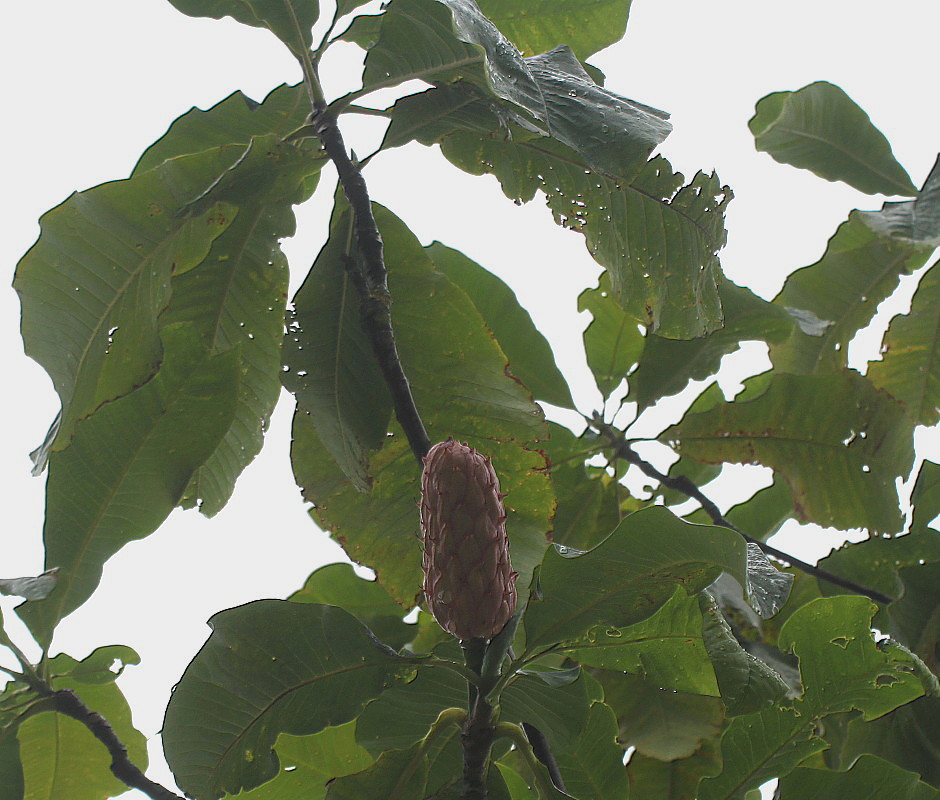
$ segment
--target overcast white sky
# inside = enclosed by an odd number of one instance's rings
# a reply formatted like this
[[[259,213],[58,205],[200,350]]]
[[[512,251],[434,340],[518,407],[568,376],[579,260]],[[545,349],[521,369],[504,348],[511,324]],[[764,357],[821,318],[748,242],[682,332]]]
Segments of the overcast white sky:
[[[727,276],[770,299],[789,271],[815,261],[850,208],[878,208],[883,201],[777,163],[756,152],[746,124],[758,99],[771,91],[794,89],[821,78],[838,84],[870,114],[917,185],[921,185],[940,148],[940,115],[936,103],[936,31],[940,29],[940,5],[934,0],[871,0],[793,0],[785,4],[737,0],[635,0],[626,40],[592,59],[616,92],[671,112],[675,129],[660,150],[686,176],[713,168],[736,193],[728,213],[729,241],[722,260]],[[0,268],[7,288],[17,261],[38,236],[38,216],[74,191],[128,175],[141,151],[192,105],[207,108],[238,88],[259,101],[277,84],[299,80],[299,70],[285,49],[269,33],[236,24],[183,17],[166,0],[49,0],[8,5],[0,37],[0,71],[5,109],[0,133],[5,160]],[[178,510],[156,535],[128,546],[107,565],[99,593],[60,626],[56,645],[79,659],[99,645],[122,643],[135,647],[144,661],[121,678],[140,729],[150,737],[158,731],[170,688],[209,632],[203,623],[214,611],[261,597],[281,597],[298,587],[315,566],[342,558],[340,550],[315,529],[306,514],[288,465],[290,404],[285,397],[274,419],[266,449],[240,480],[230,506],[212,520]],[[577,315],[575,299],[597,274],[579,236],[556,228],[539,200],[518,209],[502,196],[494,180],[461,175],[434,151],[416,145],[381,156],[366,172],[372,196],[402,216],[425,244],[436,238],[463,251],[508,280],[555,346],[583,411],[591,411],[597,399],[578,344],[586,319]],[[28,452],[41,441],[59,403],[43,370],[23,355],[18,330],[19,305],[12,288],[0,290],[0,355],[4,380],[0,473],[3,496],[1,577],[35,574],[42,570],[43,481],[29,476]],[[297,285],[323,241],[332,189],[325,180],[316,198],[297,212],[301,235],[286,244]],[[342,93],[359,74],[349,51],[324,65],[327,92]],[[380,133],[374,121],[345,124],[347,141],[361,153],[370,151]],[[786,540],[814,559],[829,547],[800,544],[797,528]],[[160,760],[158,739],[152,739],[152,760]],[[154,768],[153,777],[166,781],[165,769]]]

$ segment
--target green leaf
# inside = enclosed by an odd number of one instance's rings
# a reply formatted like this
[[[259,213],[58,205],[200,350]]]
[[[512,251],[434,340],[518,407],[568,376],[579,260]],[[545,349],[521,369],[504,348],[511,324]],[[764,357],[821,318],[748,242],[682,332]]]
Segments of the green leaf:
[[[207,355],[191,326],[181,324],[164,328],[164,363],[156,376],[137,390],[101,408],[95,415],[77,424],[71,447],[52,456],[46,490],[46,518],[44,530],[47,569],[58,567],[56,587],[46,599],[26,602],[20,613],[40,642],[46,641],[58,621],[86,601],[99,583],[104,562],[125,544],[154,532],[177,504],[194,471],[210,456],[232,423],[241,368],[237,349],[213,356]]]
[[[736,716],[757,712],[784,698],[788,691],[787,685],[774,670],[742,648],[714,600],[706,593],[701,593],[699,599],[703,614],[703,641],[714,668],[727,716]]]
[[[717,698],[662,689],[641,678],[613,674],[603,681],[606,701],[616,711],[620,740],[625,746],[635,746],[641,754],[666,761],[691,756],[704,742],[719,735],[724,716],[721,701]]]
[[[853,211],[828,242],[826,252],[816,263],[792,273],[773,302],[787,311],[797,323],[788,341],[771,343],[771,359],[778,370],[790,372],[821,372],[837,370],[846,365],[849,343],[858,331],[869,324],[879,304],[895,290],[901,277],[921,267],[940,244],[940,164],[938,160],[915,201],[884,203],[880,211]]]
[[[370,629],[380,640],[398,650],[413,638],[416,626],[404,623],[402,619],[405,612],[376,581],[358,577],[350,564],[336,563],[319,568],[310,575],[301,589],[286,598],[292,602],[319,603],[339,606],[352,614]]]
[[[542,453],[527,448],[528,443],[545,435],[543,416],[523,387],[506,373],[507,361],[470,299],[445,276],[434,269],[426,252],[402,222],[383,207],[374,208],[384,242],[392,304],[392,320],[400,356],[416,402],[432,441],[455,437],[491,456],[505,494],[513,568],[519,573],[518,586],[523,590],[544,552],[553,500]],[[292,455],[295,475],[307,498],[315,504],[312,513],[320,525],[340,537],[351,558],[374,569],[382,586],[399,602],[411,608],[420,590],[421,580],[415,486],[419,468],[398,426],[393,425],[382,449],[370,455],[369,471],[374,483],[369,494],[359,493],[328,456],[309,416],[302,412],[295,416]]]
[[[714,175],[697,174],[687,186],[662,157],[651,159],[630,181],[608,179],[576,151],[515,123],[481,97],[478,90],[461,83],[401,99],[395,106],[384,146],[397,146],[413,139],[429,145],[439,141],[444,155],[459,168],[471,174],[495,174],[508,197],[519,203],[531,201],[539,189],[543,191],[557,223],[585,234],[590,254],[611,273],[611,288],[625,311],[638,321],[669,338],[691,338],[721,327],[721,314],[717,288],[720,271],[717,254],[725,242],[724,209],[732,194]]]
[[[20,750],[15,727],[0,728],[0,800],[24,800],[24,793],[23,773],[20,759]]]
[[[356,741],[375,757],[388,750],[406,749],[426,736],[430,727],[444,709],[455,707],[465,707],[467,700],[467,683],[460,676],[446,669],[422,668],[409,683],[388,689],[379,697],[368,704],[359,716],[356,726]]]
[[[590,631],[585,642],[575,645],[563,646],[561,650],[583,665],[623,671],[642,676],[658,687],[671,690],[713,696],[719,696],[718,684],[702,637],[703,621],[697,598],[689,595],[681,588],[676,588],[674,595],[654,614],[641,622],[621,628],[608,625],[601,625]]]
[[[935,786],[940,786],[940,729],[935,722],[940,716],[940,699],[932,697],[922,697],[895,710],[889,714],[868,722],[858,716],[848,724],[845,741],[840,750],[840,758],[836,766],[841,769],[849,767],[862,753],[871,753],[886,759],[903,768],[921,774],[924,780]]]
[[[214,632],[184,672],[171,697],[163,727],[164,753],[181,789],[199,800],[253,788],[278,775],[278,758],[272,749],[279,733],[306,735],[350,720],[404,670],[406,662],[347,612],[334,606],[261,600],[215,614],[209,622]]]
[[[407,750],[386,750],[373,765],[360,772],[331,781],[327,787],[326,800],[364,800],[368,798],[381,798],[389,800],[413,800],[426,797],[425,790],[428,778],[429,762],[420,742]]]
[[[689,184],[659,156],[651,160],[627,187],[586,172],[584,166],[554,143],[484,140],[460,133],[444,140],[442,151],[458,167],[475,173],[494,172],[509,197],[527,202],[537,188],[542,190],[558,224],[584,233],[589,253],[610,272],[611,288],[627,314],[663,337],[692,338],[720,328],[721,314],[717,286],[721,271],[716,253],[725,243],[724,208],[731,195],[721,187],[716,176],[698,173]]]
[[[546,2],[546,0],[481,0],[479,8],[517,48],[526,54],[539,53],[561,43],[567,44],[582,59],[620,40],[624,34],[632,0],[594,0],[589,3]]]
[[[779,162],[810,170],[828,181],[842,181],[867,194],[913,195],[917,192],[907,173],[893,156],[889,142],[873,124],[867,114],[839,87],[821,80],[796,91],[777,92],[766,96],[757,103],[755,116],[748,123],[758,150],[767,152]]]
[[[584,290],[578,298],[578,311],[590,311],[592,319],[583,333],[584,346],[588,364],[594,376],[598,389],[605,398],[632,372],[644,350],[645,338],[635,319],[626,313],[610,290],[610,274],[605,272],[601,275],[598,287]]]
[[[601,702],[594,702],[591,706],[583,731],[573,747],[557,753],[556,758],[568,793],[574,797],[587,798],[594,800],[623,800],[628,797],[629,790],[627,776],[623,764],[623,750],[617,740],[618,732],[617,720],[611,708]]]
[[[940,791],[921,781],[916,773],[906,771],[874,755],[862,755],[847,772],[799,767],[780,781],[779,792],[780,800],[828,800],[835,797],[857,800],[934,800],[940,796]]]
[[[307,55],[312,47],[312,28],[319,17],[319,0],[169,0],[179,11],[190,16],[220,19],[230,16],[237,21],[248,26],[268,29],[284,43],[296,57],[300,58]]]
[[[690,758],[666,761],[650,758],[638,752],[632,755],[627,766],[627,771],[632,797],[653,800],[695,800],[698,796],[698,786],[703,777],[717,774],[721,768],[721,754],[714,740],[705,740],[700,748]]]
[[[940,269],[935,263],[922,279],[914,296],[909,314],[896,316],[890,325],[882,349],[882,359],[869,364],[867,375],[874,385],[888,392],[902,403],[917,424],[931,426],[940,421],[940,333]]]
[[[284,343],[284,363],[287,371],[281,376],[284,384],[297,398],[298,407],[308,414],[320,440],[357,490],[368,491],[372,482],[368,470],[368,453],[384,444],[392,402],[360,320],[360,295],[354,284],[349,265],[356,257],[353,213],[343,195],[338,191],[330,226],[330,236],[318,255],[307,277],[295,296]]]
[[[706,380],[716,373],[724,356],[738,350],[741,342],[752,340],[778,342],[786,339],[793,327],[793,322],[783,310],[763,300],[746,288],[738,286],[723,277],[719,280],[718,288],[724,320],[723,327],[700,338],[689,340],[668,339],[654,334],[647,335],[636,372],[630,376],[630,399],[635,400],[640,410],[650,407],[661,398],[679,393],[693,380]]]
[[[45,710],[28,718],[20,725],[17,733],[25,787],[24,800],[99,800],[122,793],[127,787],[112,774],[109,767],[111,758],[107,750],[82,723],[64,715]],[[63,653],[49,661],[50,674],[63,676],[52,679],[54,689],[72,689],[87,706],[103,716],[127,749],[130,760],[143,771],[147,765],[146,738],[132,726],[130,709],[121,691],[113,681],[95,684],[83,683],[69,675],[90,662],[78,662]]]
[[[97,648],[88,656],[73,667],[69,673],[70,678],[83,684],[100,684],[114,682],[122,673],[126,666],[140,664],[140,656],[130,647],[123,645],[110,645]]]
[[[665,113],[630,101],[597,85],[567,46],[559,46],[547,52],[524,58],[475,5],[453,0],[397,0],[383,16],[379,42],[368,51],[363,78],[364,87],[369,90],[417,78],[431,82],[463,77],[494,97],[506,100],[538,124],[525,120],[507,106],[507,112],[514,115],[528,127],[569,146],[582,155],[586,162],[600,173],[628,179],[635,175],[654,149],[672,130]]]
[[[591,452],[600,448],[599,442],[592,441],[589,429],[578,438],[569,429],[549,421],[550,439],[542,445],[551,465],[551,480],[558,501],[553,519],[552,539],[555,543],[582,550],[590,549],[604,539],[620,521],[619,508],[621,495],[627,491],[601,468],[588,466],[584,461]]]
[[[213,244],[206,258],[197,268],[173,277],[171,302],[161,318],[163,324],[190,320],[198,326],[206,347],[216,353],[239,345],[244,371],[240,384],[235,420],[217,450],[195,474],[180,504],[186,507],[198,506],[208,517],[218,512],[230,497],[237,477],[260,451],[267,424],[280,393],[281,349],[289,267],[279,242],[295,233],[293,206],[306,200],[315,188],[324,159],[311,139],[288,145],[280,140],[303,122],[310,104],[302,87],[281,86],[258,104],[238,92],[206,111],[194,109],[175,120],[168,132],[145,152],[135,170],[190,152],[238,145],[246,149],[245,157],[212,191],[239,208],[237,219]]]
[[[590,632],[601,625],[626,626],[648,618],[671,598],[678,585],[688,592],[696,592],[711,583],[722,568],[745,581],[746,551],[744,541],[736,534],[724,528],[690,525],[663,508],[654,506],[629,515],[600,545],[585,553],[571,553],[563,546],[548,549],[539,571],[537,594],[530,599],[524,618],[527,652],[541,645],[563,642],[577,644],[590,641]]]
[[[918,563],[900,568],[899,574],[903,587],[901,598],[889,606],[889,615],[892,622],[892,632],[913,651],[936,670],[940,659],[940,562]],[[934,532],[934,540],[939,537]]]
[[[310,112],[310,101],[303,84],[282,85],[273,90],[259,103],[238,90],[207,110],[194,108],[174,120],[167,132],[145,150],[134,169],[135,175],[157,167],[166,160],[240,142],[246,145],[255,137],[273,134],[282,139],[303,125]]]
[[[233,222],[238,209],[225,201],[188,211],[187,206],[244,156],[244,146],[195,154],[168,162],[126,180],[107,183],[74,195],[42,217],[40,239],[19,262],[14,283],[22,302],[22,330],[26,352],[48,371],[63,407],[54,435],[56,449],[63,449],[71,439],[76,423],[108,401],[126,394],[152,377],[162,358],[158,316],[170,301],[170,277],[192,268],[205,258],[213,241]]]
[[[466,293],[482,316],[509,360],[510,371],[530,390],[535,398],[566,408],[575,408],[567,382],[558,369],[549,343],[535,326],[529,314],[519,303],[513,290],[499,278],[460,252],[435,241],[425,248],[435,267]]]
[[[924,690],[913,673],[911,658],[897,647],[875,645],[871,630],[871,619],[876,607],[866,598],[856,595],[813,600],[798,609],[781,628],[780,647],[792,650],[798,656],[804,692],[792,710],[775,708],[734,718],[722,738],[722,752],[735,754],[735,760],[726,760],[722,774],[702,782],[701,800],[735,797],[771,778],[786,775],[803,760],[827,746],[814,732],[814,720],[829,714],[858,709],[866,719],[874,719],[922,695]]]
[[[907,476],[913,461],[912,424],[896,401],[874,389],[866,379],[851,371],[817,376],[775,374],[765,392],[752,400],[721,403],[702,413],[692,413],[662,434],[663,440],[672,441],[681,452],[707,462],[760,463],[772,467],[784,477],[792,490],[794,512],[800,519],[844,529],[865,526],[880,532],[898,531],[902,525],[894,479]]]
[[[309,800],[323,800],[327,791],[326,784],[331,779],[361,771],[372,763],[372,757],[355,742],[355,721],[328,728],[309,736],[294,736],[282,733],[277,738],[275,747],[280,763],[280,771],[277,777],[254,789],[238,794],[239,800],[295,800],[299,797]]]

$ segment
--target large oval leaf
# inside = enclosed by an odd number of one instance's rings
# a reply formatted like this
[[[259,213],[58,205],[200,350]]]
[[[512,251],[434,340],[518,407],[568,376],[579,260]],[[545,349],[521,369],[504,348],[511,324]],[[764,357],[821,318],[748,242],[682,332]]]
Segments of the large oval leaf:
[[[58,567],[56,586],[47,598],[27,602],[21,612],[36,637],[45,642],[58,621],[87,600],[99,583],[104,562],[127,542],[145,537],[159,527],[179,501],[195,470],[211,455],[232,423],[241,368],[237,349],[210,357],[191,326],[179,324],[163,329],[165,353],[163,366],[154,378],[135,391],[107,405],[76,426],[73,441],[67,449],[52,455],[46,489],[46,515],[44,534],[47,569]]]
[[[749,123],[758,150],[766,151],[777,161],[807,169],[830,181],[841,180],[865,193],[914,196],[916,190],[909,176],[893,156],[890,145],[883,135],[871,122],[867,114],[838,86],[820,80],[797,91],[776,92],[761,99],[756,106],[756,113]]]
[[[233,221],[238,210],[227,202],[188,211],[186,206],[202,194],[244,156],[245,146],[216,149],[167,162],[131,178],[102,185],[74,195],[42,217],[40,239],[19,262],[14,283],[22,301],[22,330],[26,352],[48,371],[62,403],[55,448],[66,447],[76,423],[106,402],[131,391],[149,378],[159,365],[162,353],[157,317],[170,301],[170,277],[192,268],[204,260],[211,244]]]
[[[199,800],[214,800],[225,792],[235,794],[276,777],[279,761],[272,748],[279,733],[309,734],[350,720],[404,668],[406,661],[381,643],[351,614],[334,606],[261,600],[216,614],[210,621],[212,635],[187,668],[171,697],[163,727],[164,753],[181,789]]]

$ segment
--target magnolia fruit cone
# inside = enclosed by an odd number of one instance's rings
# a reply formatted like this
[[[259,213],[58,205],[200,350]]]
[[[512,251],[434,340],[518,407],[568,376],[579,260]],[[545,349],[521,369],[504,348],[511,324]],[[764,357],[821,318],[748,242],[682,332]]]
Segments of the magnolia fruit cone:
[[[515,574],[511,567],[503,506],[497,477],[489,459],[468,446],[452,440],[434,444],[425,458],[421,486],[420,519],[423,544],[424,593],[431,612],[444,629],[460,639],[489,638],[499,632],[513,613],[516,603]]]

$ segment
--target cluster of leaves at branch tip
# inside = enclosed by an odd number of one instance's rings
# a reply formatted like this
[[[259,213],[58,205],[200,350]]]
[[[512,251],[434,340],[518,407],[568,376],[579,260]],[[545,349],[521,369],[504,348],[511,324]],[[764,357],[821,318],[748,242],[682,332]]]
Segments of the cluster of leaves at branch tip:
[[[503,504],[497,476],[489,458],[465,444],[450,439],[434,445],[425,458],[421,485],[420,518],[423,543],[423,588],[429,608],[440,626],[459,639],[488,638],[499,632],[513,613],[516,603],[516,574],[511,567]]]

